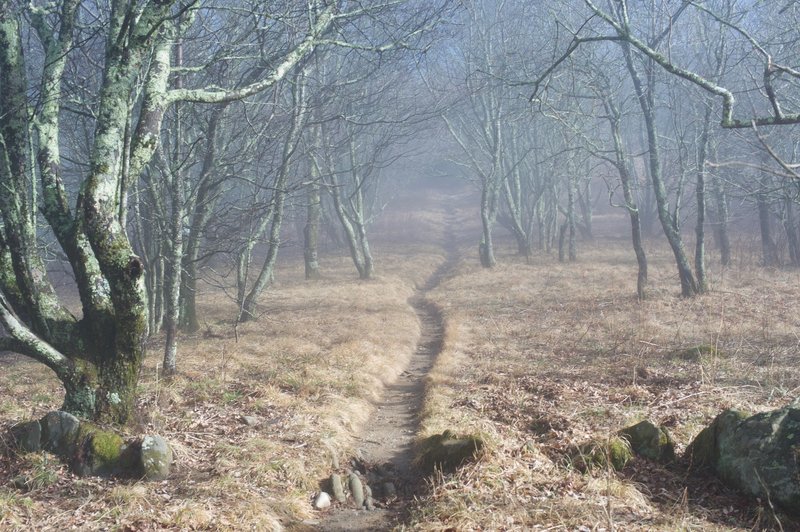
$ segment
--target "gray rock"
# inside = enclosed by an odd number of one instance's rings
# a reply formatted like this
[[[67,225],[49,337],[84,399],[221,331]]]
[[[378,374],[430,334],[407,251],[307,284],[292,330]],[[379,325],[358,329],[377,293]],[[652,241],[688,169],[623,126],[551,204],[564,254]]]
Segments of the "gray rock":
[[[360,479],[355,473],[351,473],[348,480],[349,488],[350,492],[353,497],[354,503],[356,508],[360,508],[364,505],[365,499],[363,487],[362,483]]]
[[[30,486],[30,480],[27,476],[23,475],[19,475],[10,480],[10,485],[14,488],[23,491],[28,491]]]
[[[143,477],[147,480],[162,480],[167,478],[170,472],[173,459],[172,449],[162,437],[155,435],[144,437],[141,444],[140,458]]]
[[[619,436],[625,439],[629,442],[632,451],[636,454],[660,463],[668,463],[675,460],[674,444],[669,434],[664,428],[657,426],[648,420],[644,420],[637,424],[623,429],[619,432]]]
[[[685,456],[694,467],[707,467],[713,470],[723,481],[747,494],[769,500],[793,515],[800,515],[800,469],[797,458],[800,447],[800,408],[792,406],[751,416],[739,411],[727,410],[718,415],[710,425],[701,431],[688,447]]]
[[[72,451],[80,426],[80,421],[74,415],[61,411],[53,411],[45,415],[40,421],[42,428],[42,448],[59,456],[68,456]]]
[[[324,444],[329,452],[331,457],[331,468],[334,470],[338,470],[340,466],[340,462],[339,459],[338,454],[334,446],[329,442],[325,440]]]
[[[331,498],[329,494],[323,491],[316,496],[313,504],[315,509],[319,510],[327,508],[331,506]]]
[[[397,496],[396,488],[393,482],[385,482],[382,487],[383,489],[383,493],[384,497],[388,498],[392,498]]]
[[[241,420],[244,424],[248,426],[253,427],[257,426],[259,424],[259,420],[257,417],[253,416],[242,416]]]
[[[341,503],[345,502],[346,498],[344,491],[343,484],[342,480],[340,475],[333,473],[330,478],[331,490],[334,498],[337,502]]]
[[[30,421],[17,424],[10,429],[10,433],[16,449],[22,452],[27,453],[37,452],[41,450],[41,424],[37,421]]]

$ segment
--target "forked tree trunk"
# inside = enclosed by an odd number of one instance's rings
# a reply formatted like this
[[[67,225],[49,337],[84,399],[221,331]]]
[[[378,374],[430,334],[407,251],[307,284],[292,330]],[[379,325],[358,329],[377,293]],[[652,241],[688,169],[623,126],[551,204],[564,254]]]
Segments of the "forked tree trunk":
[[[656,128],[655,105],[655,80],[653,71],[654,65],[650,61],[647,73],[647,87],[644,86],[634,64],[629,43],[622,44],[627,67],[633,83],[635,92],[643,114],[647,138],[649,156],[648,160],[651,179],[660,223],[672,250],[679,275],[682,296],[689,297],[696,295],[699,291],[684,248],[678,225],[678,220],[674,219],[670,211],[666,189],[661,174],[660,152]]]
[[[266,256],[256,279],[246,296],[242,300],[240,293],[238,323],[253,320],[257,317],[257,307],[262,294],[266,288],[274,280],[274,270],[279,250],[281,246],[281,229],[283,224],[285,203],[288,193],[287,185],[294,154],[301,135],[307,112],[307,104],[305,96],[305,71],[300,71],[295,77],[292,87],[292,98],[293,112],[290,126],[284,141],[280,167],[274,184],[273,201],[268,239],[268,248]]]

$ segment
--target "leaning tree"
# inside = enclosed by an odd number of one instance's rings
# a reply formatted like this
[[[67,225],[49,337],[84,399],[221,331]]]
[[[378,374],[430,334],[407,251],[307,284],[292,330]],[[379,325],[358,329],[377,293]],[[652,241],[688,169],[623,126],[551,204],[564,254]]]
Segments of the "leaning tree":
[[[278,52],[259,56],[259,27],[249,33],[235,31],[248,25],[224,23],[226,17],[250,17],[255,11],[268,15],[272,4],[241,0],[218,6],[193,0],[111,0],[105,4],[89,0],[63,0],[42,5],[12,0],[0,0],[0,275],[0,323],[6,334],[0,338],[0,351],[18,352],[50,367],[66,389],[63,409],[81,416],[114,423],[124,423],[132,412],[139,373],[145,353],[147,310],[144,262],[133,250],[126,231],[125,190],[140,177],[158,147],[165,113],[178,102],[217,104],[250,97],[278,83],[311,55],[320,44],[340,45],[337,28],[389,18],[387,37],[399,39],[422,32],[432,20],[416,14],[414,1],[386,1],[365,5],[343,1],[313,0],[296,7],[286,4],[270,21],[286,30]],[[72,268],[81,310],[75,313],[53,289],[40,239],[51,237],[40,229],[44,222]],[[258,79],[233,89],[206,85],[196,74],[232,57],[264,67]],[[195,24],[216,33],[208,38],[222,45],[210,55],[184,58],[181,84],[176,84],[172,47]],[[77,113],[91,125],[86,150],[62,154],[63,142]],[[417,5],[424,14],[432,13],[431,2]],[[74,101],[90,102],[79,110]],[[75,91],[65,95],[67,85]]]

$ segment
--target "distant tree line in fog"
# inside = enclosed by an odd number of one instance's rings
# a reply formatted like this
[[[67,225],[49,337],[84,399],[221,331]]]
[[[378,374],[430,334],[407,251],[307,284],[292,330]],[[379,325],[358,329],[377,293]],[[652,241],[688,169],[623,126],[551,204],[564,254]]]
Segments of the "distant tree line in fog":
[[[64,408],[79,415],[119,423],[130,417],[146,337],[165,332],[163,371],[178,371],[178,332],[198,330],[198,280],[218,285],[237,303],[236,322],[257,319],[260,301],[273,280],[278,254],[290,223],[301,227],[306,279],[321,277],[320,244],[326,242],[346,249],[361,280],[376,275],[368,230],[406,178],[397,168],[447,168],[480,189],[479,262],[488,269],[496,264],[495,233],[498,225],[511,233],[521,256],[556,252],[560,261],[577,261],[580,240],[593,238],[592,214],[601,200],[626,212],[638,269],[637,296],[647,297],[646,235],[664,234],[673,254],[683,296],[708,291],[706,228],[723,267],[732,262],[731,233],[741,219],[758,225],[764,266],[800,265],[798,145],[799,3],[746,0],[673,1],[585,0],[526,1],[512,0],[249,1],[65,0],[51,2],[0,0],[0,299],[0,349],[24,354],[51,367],[67,391]],[[68,271],[80,300],[81,314],[72,314],[47,273]]]

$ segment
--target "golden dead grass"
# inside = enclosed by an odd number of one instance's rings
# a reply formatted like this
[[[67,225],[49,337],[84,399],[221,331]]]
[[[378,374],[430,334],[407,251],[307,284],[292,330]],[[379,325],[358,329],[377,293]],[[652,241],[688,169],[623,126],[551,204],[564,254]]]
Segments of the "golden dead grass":
[[[182,338],[179,355],[181,375],[168,383],[159,378],[160,340],[154,338],[140,387],[140,418],[130,432],[162,432],[172,443],[178,456],[174,476],[164,483],[143,483],[73,478],[61,465],[32,456],[0,460],[0,529],[275,530],[312,516],[309,497],[330,470],[332,456],[349,457],[384,385],[406,364],[419,334],[419,325],[406,300],[447,257],[453,266],[431,296],[445,318],[444,349],[428,379],[420,438],[448,429],[482,435],[488,446],[478,462],[432,481],[429,492],[421,495],[406,528],[417,530],[616,530],[742,530],[768,526],[769,511],[721,488],[712,478],[694,477],[639,461],[622,472],[579,473],[563,460],[574,445],[607,438],[620,428],[646,417],[669,427],[680,449],[721,409],[728,406],[757,410],[786,404],[798,392],[798,272],[759,270],[741,249],[734,269],[712,272],[713,293],[690,300],[677,298],[677,282],[667,248],[651,245],[651,298],[641,304],[635,300],[635,261],[624,238],[599,238],[595,245],[582,245],[578,264],[559,264],[547,256],[536,256],[527,264],[513,254],[511,241],[500,239],[499,267],[490,272],[477,267],[475,201],[468,191],[453,193],[435,189],[388,212],[374,230],[382,242],[374,247],[379,277],[370,282],[357,282],[347,256],[323,257],[324,280],[305,283],[296,253],[282,256],[275,286],[265,295],[262,319],[233,328],[234,306],[220,293],[207,288],[200,298],[203,329],[198,335]],[[0,422],[4,425],[43,414],[61,404],[59,386],[41,367],[18,357],[0,357]],[[20,472],[43,480],[34,490],[24,493],[5,484]],[[684,353],[698,344],[716,348],[694,359]],[[610,217],[599,222],[623,235]],[[244,416],[256,418],[254,427],[244,423]],[[438,245],[449,238],[451,249]]]
[[[313,516],[310,497],[330,473],[333,456],[342,461],[353,455],[361,432],[384,388],[405,368],[420,334],[418,319],[407,301],[416,285],[421,285],[444,259],[440,248],[430,245],[413,248],[403,237],[375,250],[379,277],[368,282],[357,281],[351,261],[342,255],[322,257],[324,280],[303,282],[301,264],[294,256],[282,259],[275,286],[265,295],[260,320],[233,327],[235,305],[216,290],[206,289],[199,298],[203,327],[198,334],[181,338],[179,353],[180,375],[168,382],[159,377],[161,338],[153,338],[140,385],[139,402],[141,417],[129,430],[133,433],[161,433],[174,447],[177,462],[170,480],[159,483],[140,483],[98,479],[76,479],[60,465],[53,483],[24,493],[5,484],[16,475],[27,472],[25,458],[0,459],[0,529],[21,530],[112,529],[135,530],[175,529],[192,530],[278,530]],[[38,416],[59,406],[62,396],[57,382],[40,366],[19,357],[2,358],[0,421],[4,425]],[[404,231],[436,235],[436,217],[406,216]],[[255,426],[244,423],[244,416],[255,418]]]
[[[490,447],[477,464],[432,484],[431,493],[420,500],[408,528],[419,530],[743,530],[770,526],[769,511],[721,488],[712,478],[685,478],[685,474],[638,461],[620,474],[607,470],[585,475],[571,468],[566,458],[575,446],[593,440],[602,441],[620,429],[647,417],[670,428],[680,450],[723,408],[734,407],[755,411],[786,405],[800,390],[798,315],[795,309],[800,293],[798,271],[767,271],[750,267],[712,273],[713,293],[692,299],[677,298],[677,281],[668,251],[654,245],[651,251],[651,299],[641,303],[635,300],[635,262],[625,241],[600,240],[595,245],[585,245],[576,264],[560,264],[550,257],[539,255],[528,264],[511,254],[511,241],[501,246],[500,264],[492,271],[482,270],[466,248],[455,272],[431,295],[444,312],[446,331],[444,350],[429,378],[421,438],[448,429],[483,435]],[[716,348],[698,357],[685,357],[686,350],[699,344]]]

